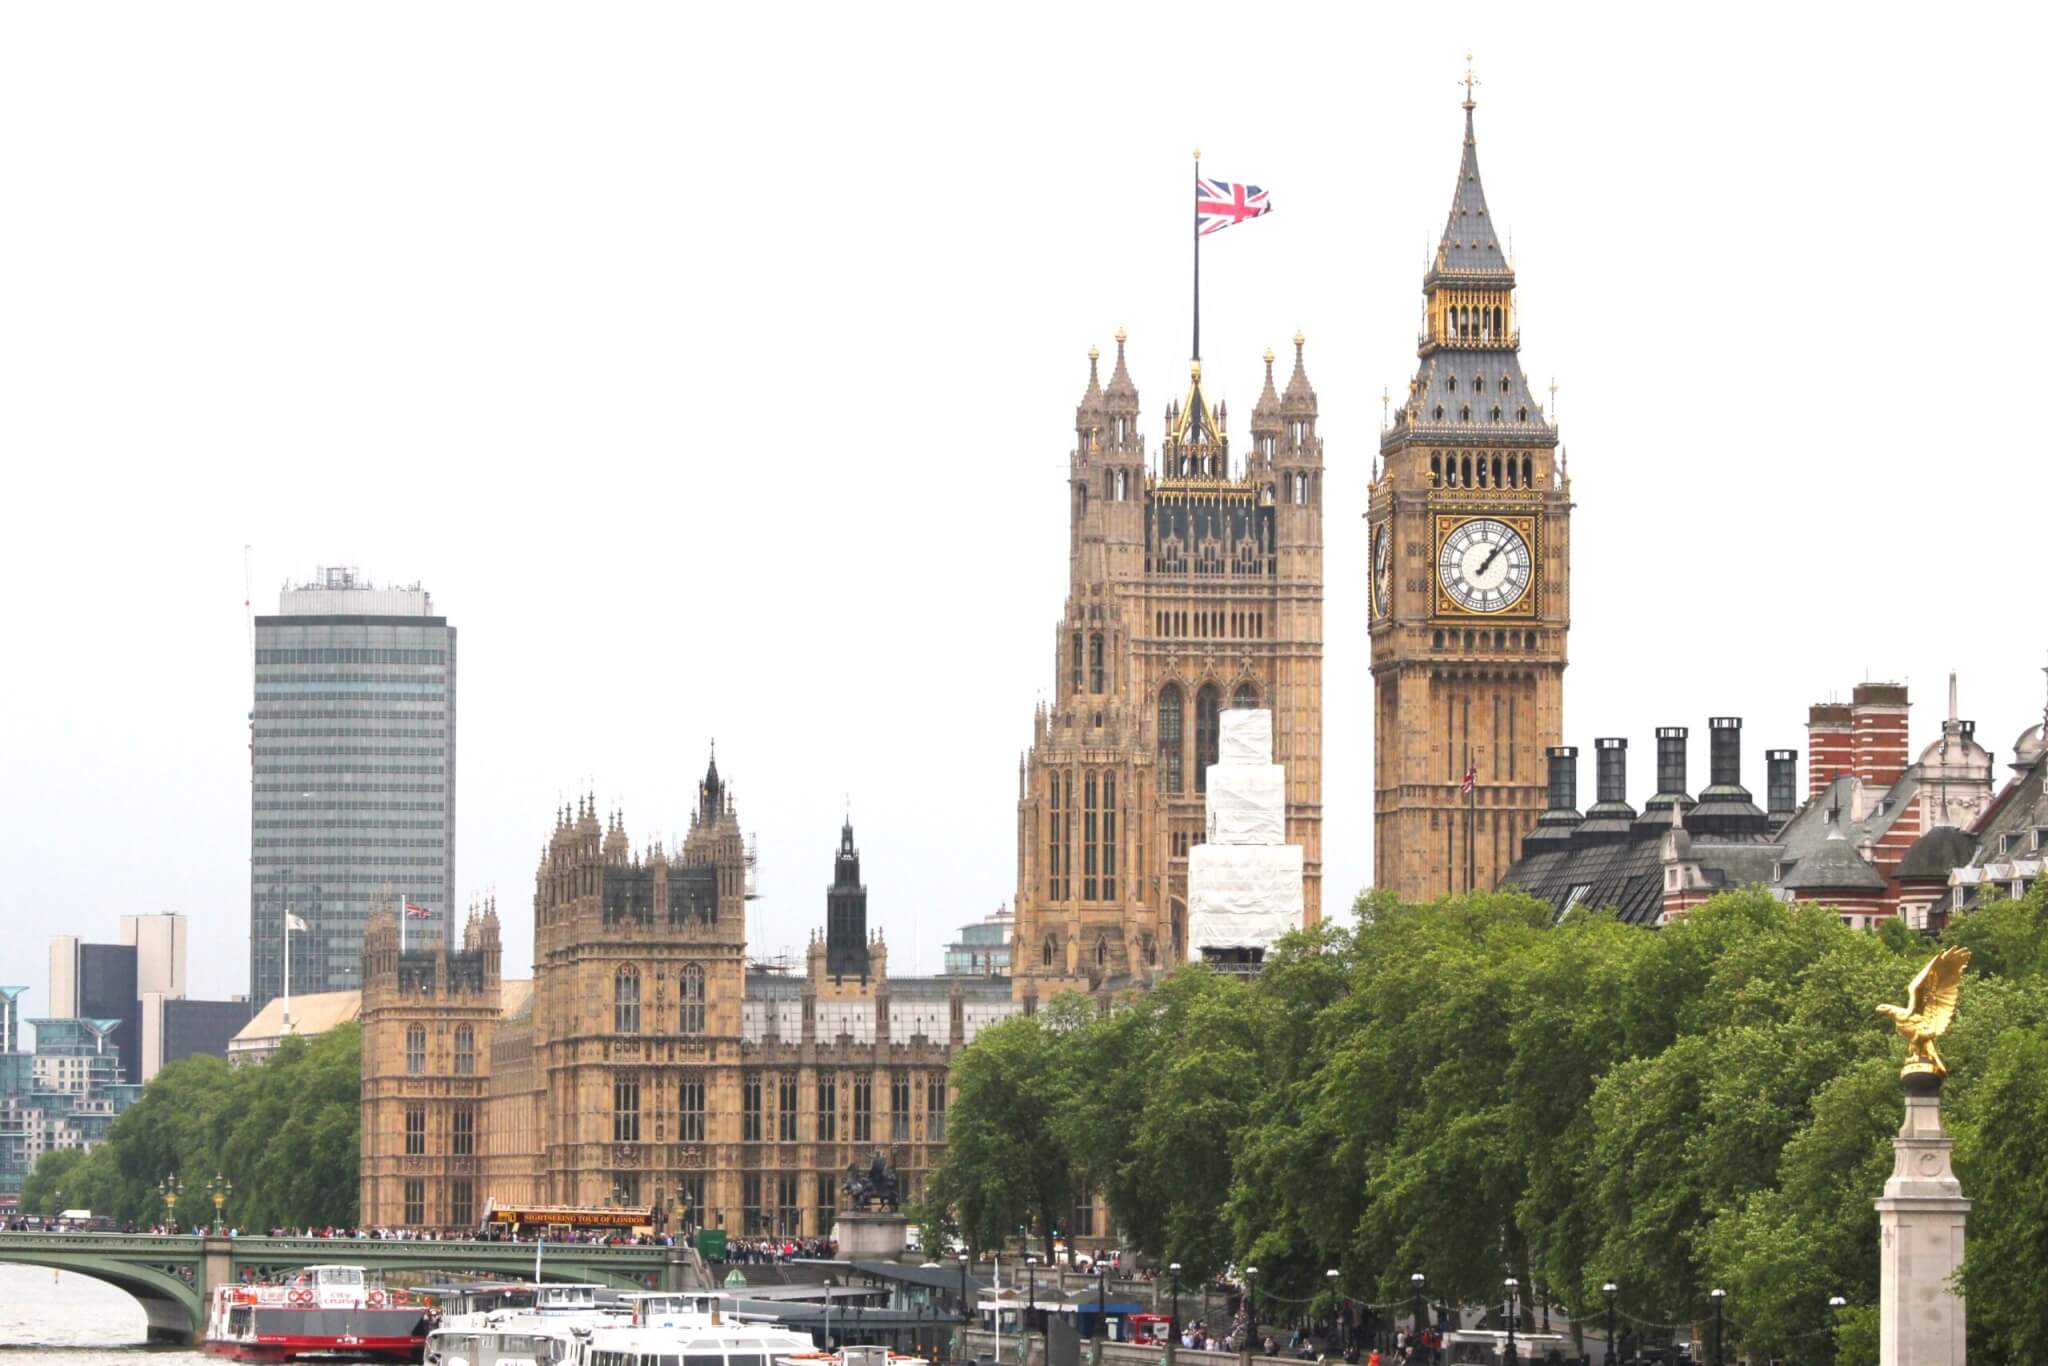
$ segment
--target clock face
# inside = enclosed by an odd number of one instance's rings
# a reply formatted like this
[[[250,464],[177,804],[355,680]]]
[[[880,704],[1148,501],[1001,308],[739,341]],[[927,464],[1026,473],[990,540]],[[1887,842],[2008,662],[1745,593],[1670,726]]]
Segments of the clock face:
[[[1390,528],[1383,522],[1374,532],[1372,550],[1372,569],[1371,598],[1374,616],[1379,619],[1386,619],[1391,613],[1391,563]]]
[[[1476,518],[1459,523],[1444,540],[1439,551],[1439,577],[1446,594],[1463,609],[1477,613],[1493,613],[1509,609],[1522,599],[1530,584],[1533,561],[1528,543],[1519,532],[1498,519]]]

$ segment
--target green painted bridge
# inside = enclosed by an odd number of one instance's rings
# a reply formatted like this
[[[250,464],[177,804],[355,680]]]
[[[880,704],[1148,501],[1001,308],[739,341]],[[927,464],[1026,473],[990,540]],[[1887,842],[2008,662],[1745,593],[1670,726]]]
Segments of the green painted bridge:
[[[278,1277],[313,1264],[359,1265],[374,1272],[406,1272],[437,1276],[471,1274],[530,1280],[535,1270],[535,1246],[527,1243],[321,1238],[0,1232],[0,1262],[48,1267],[104,1281],[130,1293],[147,1311],[149,1341],[194,1345],[204,1331],[207,1303],[214,1285],[242,1282],[245,1272],[258,1279]],[[699,1278],[692,1253],[685,1247],[549,1244],[541,1260],[544,1279],[595,1283],[621,1289],[686,1289]]]

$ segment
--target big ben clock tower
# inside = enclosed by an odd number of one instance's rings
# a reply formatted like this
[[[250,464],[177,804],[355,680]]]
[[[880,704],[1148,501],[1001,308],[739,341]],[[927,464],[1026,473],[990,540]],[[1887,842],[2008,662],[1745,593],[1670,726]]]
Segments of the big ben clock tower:
[[[1469,82],[1461,162],[1445,233],[1424,281],[1425,311],[1418,372],[1381,441],[1383,468],[1369,489],[1370,629],[1375,690],[1375,885],[1412,902],[1495,885],[1546,805],[1544,750],[1560,741],[1569,607],[1569,483],[1557,461],[1557,431],[1530,391],[1519,363],[1513,270],[1490,218],[1478,170]]]

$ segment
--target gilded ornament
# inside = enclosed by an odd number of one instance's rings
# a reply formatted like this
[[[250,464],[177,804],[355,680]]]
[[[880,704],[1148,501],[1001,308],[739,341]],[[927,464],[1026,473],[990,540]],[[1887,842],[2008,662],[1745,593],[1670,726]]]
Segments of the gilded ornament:
[[[1952,947],[1937,954],[1910,983],[1906,1007],[1880,1003],[1875,1010],[1891,1019],[1898,1034],[1907,1041],[1910,1054],[1900,1073],[1904,1077],[1922,1074],[1945,1078],[1949,1072],[1936,1047],[1936,1041],[1947,1031],[1953,1019],[1959,998],[1962,974],[1971,957],[1968,948]]]

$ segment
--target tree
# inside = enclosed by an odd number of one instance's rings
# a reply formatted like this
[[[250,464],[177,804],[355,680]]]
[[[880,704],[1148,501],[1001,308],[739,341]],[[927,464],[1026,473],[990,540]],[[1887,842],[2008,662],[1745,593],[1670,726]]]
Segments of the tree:
[[[967,1242],[979,1249],[1002,1249],[1010,1235],[1036,1227],[1043,1233],[1050,1258],[1052,1231],[1072,1202],[1076,1165],[1053,1120],[1063,1096],[1061,1054],[1066,1045],[1066,1029],[1050,1027],[1042,1017],[1024,1014],[985,1029],[953,1065],[951,1083],[957,1098],[945,1155],[927,1182],[927,1201],[952,1212]]]

